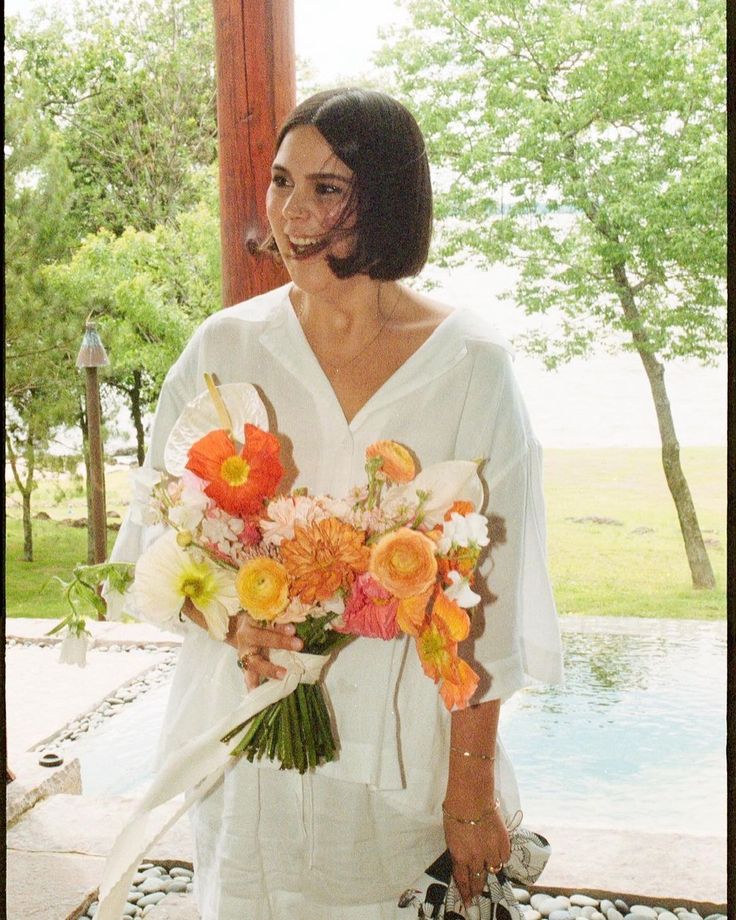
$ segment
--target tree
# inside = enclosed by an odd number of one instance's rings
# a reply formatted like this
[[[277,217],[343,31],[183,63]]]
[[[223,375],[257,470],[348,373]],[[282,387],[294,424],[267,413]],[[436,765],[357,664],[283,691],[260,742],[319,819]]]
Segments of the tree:
[[[127,401],[135,427],[138,463],[142,465],[145,452],[144,415],[154,408],[165,375],[196,327],[205,317],[219,308],[219,233],[218,216],[205,199],[174,221],[147,231],[128,228],[118,238],[106,229],[86,238],[68,262],[51,265],[44,272],[51,296],[59,305],[72,302],[84,313],[94,313],[111,362],[102,379],[103,388],[116,391]]]
[[[694,587],[711,588],[715,582],[684,473],[665,383],[665,364],[677,356],[712,361],[724,344],[725,210],[725,41],[722,3],[711,0],[497,0],[491,5],[473,0],[419,0],[409,3],[413,24],[386,46],[379,61],[391,69],[399,92],[409,101],[425,131],[432,158],[448,177],[437,208],[441,224],[439,255],[449,265],[473,252],[489,263],[504,259],[520,267],[520,280],[514,296],[529,314],[553,313],[559,321],[559,335],[537,329],[524,342],[552,367],[599,344],[637,351],[648,379],[659,425],[664,473],[677,510]]]
[[[73,369],[74,348],[78,347],[79,327],[70,308],[60,312],[52,306],[43,274],[44,266],[66,255],[74,241],[75,225],[70,219],[68,204],[73,192],[72,178],[53,123],[43,116],[39,102],[42,90],[30,76],[15,80],[5,78],[5,223],[6,449],[13,475],[22,497],[25,560],[33,561],[31,500],[36,474],[55,427],[74,422],[78,395]]]
[[[70,23],[62,19],[63,11],[50,11],[30,23],[15,22],[6,36],[6,53],[18,60],[17,67],[33,77],[44,90],[43,109],[59,126],[75,186],[74,206],[84,233],[94,233],[102,226],[119,235],[127,225],[149,231],[198,201],[201,175],[216,159],[216,118],[212,13],[210,0],[125,0],[113,8],[97,0],[76,4]]]

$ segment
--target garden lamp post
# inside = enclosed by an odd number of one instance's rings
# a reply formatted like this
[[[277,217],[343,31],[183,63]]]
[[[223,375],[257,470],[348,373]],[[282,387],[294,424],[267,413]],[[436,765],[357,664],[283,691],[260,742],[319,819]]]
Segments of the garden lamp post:
[[[76,361],[77,368],[84,368],[86,376],[86,406],[89,452],[91,499],[89,503],[90,511],[90,526],[93,539],[93,563],[98,564],[104,562],[107,555],[107,530],[103,455],[102,444],[100,396],[98,373],[98,368],[109,365],[109,360],[94,323],[88,319],[85,325],[85,330],[81,346]]]

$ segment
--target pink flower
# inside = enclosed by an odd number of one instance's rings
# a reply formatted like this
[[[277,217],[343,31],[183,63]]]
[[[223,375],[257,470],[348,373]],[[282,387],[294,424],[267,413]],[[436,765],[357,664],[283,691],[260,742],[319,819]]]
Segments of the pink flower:
[[[380,638],[387,640],[395,638],[399,632],[396,620],[398,605],[398,599],[385,589],[368,573],[362,573],[356,580],[346,604],[343,616],[343,624],[338,631],[369,637]]]
[[[262,535],[257,525],[250,521],[245,521],[243,529],[238,536],[241,543],[246,547],[251,547],[257,545],[262,540]]]

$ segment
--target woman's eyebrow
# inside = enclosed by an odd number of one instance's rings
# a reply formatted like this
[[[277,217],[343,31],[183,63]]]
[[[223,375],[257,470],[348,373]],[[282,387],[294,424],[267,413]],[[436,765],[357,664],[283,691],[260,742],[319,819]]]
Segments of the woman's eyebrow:
[[[348,184],[351,182],[351,178],[347,176],[335,173],[327,172],[318,172],[308,174],[306,178],[313,180],[338,180]],[[272,170],[280,172],[290,177],[292,176],[287,168],[277,163],[272,163]]]

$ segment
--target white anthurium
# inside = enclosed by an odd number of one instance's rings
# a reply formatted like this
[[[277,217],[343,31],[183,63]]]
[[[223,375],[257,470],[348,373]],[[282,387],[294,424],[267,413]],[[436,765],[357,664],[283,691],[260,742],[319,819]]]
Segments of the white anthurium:
[[[235,586],[236,572],[217,565],[201,552],[183,549],[177,542],[177,534],[169,530],[149,547],[136,564],[133,591],[136,608],[146,618],[162,626],[177,618],[186,599],[203,614],[209,632],[215,639],[223,641],[227,633],[229,616],[237,612],[240,606]]]
[[[489,540],[487,519],[482,515],[475,513],[464,515],[453,512],[449,520],[443,522],[443,533],[437,545],[438,553],[447,554],[453,545],[463,547],[473,546],[478,547],[488,546]]]
[[[467,609],[474,607],[481,601],[480,595],[473,591],[470,585],[468,578],[464,577],[457,571],[452,570],[447,574],[452,584],[444,589],[445,596],[462,608]]]
[[[441,462],[430,466],[423,470],[410,482],[405,485],[394,487],[385,493],[384,501],[416,503],[417,493],[427,493],[428,497],[422,507],[423,521],[430,528],[442,522],[445,514],[455,501],[469,501],[477,511],[482,506],[484,497],[482,484],[478,474],[478,463],[458,460]]]
[[[166,471],[173,476],[181,476],[185,471],[191,446],[211,431],[222,428],[224,423],[209,392],[206,388],[185,406],[168,437],[164,452],[164,463]],[[250,383],[241,383],[220,384],[217,389],[229,416],[233,437],[238,443],[242,441],[245,423],[250,423],[264,430],[268,431],[268,417],[266,409],[256,389]]]

